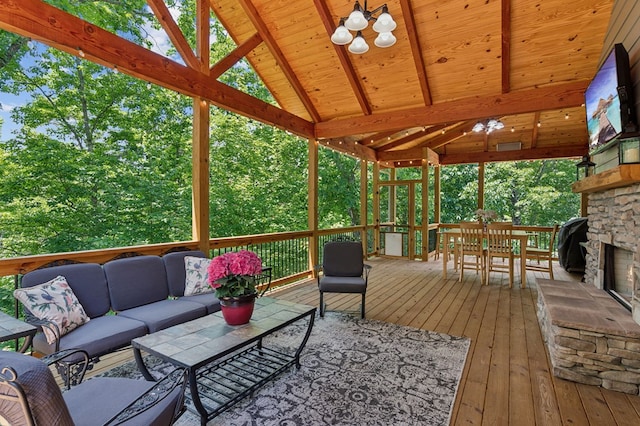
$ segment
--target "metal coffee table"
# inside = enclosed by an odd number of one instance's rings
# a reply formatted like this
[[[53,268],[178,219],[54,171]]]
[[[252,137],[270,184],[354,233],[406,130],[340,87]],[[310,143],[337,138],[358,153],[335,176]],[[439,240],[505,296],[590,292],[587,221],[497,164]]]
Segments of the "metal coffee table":
[[[132,345],[137,365],[147,380],[154,380],[143,362],[141,350],[178,366],[188,369],[190,391],[194,406],[201,418],[201,424],[205,425],[208,420],[218,415],[294,364],[300,369],[299,357],[311,333],[315,318],[316,307],[265,297],[257,299],[251,322],[240,326],[228,326],[219,312],[132,340]],[[263,346],[263,338],[294,323],[308,317],[306,332],[301,338],[301,343],[289,353]]]

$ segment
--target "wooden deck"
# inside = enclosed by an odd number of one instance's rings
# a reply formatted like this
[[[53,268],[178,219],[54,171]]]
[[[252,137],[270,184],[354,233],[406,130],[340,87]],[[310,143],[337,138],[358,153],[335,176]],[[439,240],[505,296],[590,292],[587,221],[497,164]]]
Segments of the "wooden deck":
[[[400,259],[377,258],[367,261],[373,268],[367,293],[367,318],[391,322],[471,338],[471,346],[452,416],[452,425],[472,424],[477,425],[640,425],[640,397],[561,380],[552,376],[547,352],[542,339],[536,316],[537,294],[535,287],[535,276],[547,278],[546,274],[529,272],[528,278],[529,288],[521,289],[519,283],[509,290],[507,274],[492,273],[489,286],[482,286],[478,276],[473,272],[465,273],[465,282],[459,283],[451,262],[447,281],[441,279],[442,261],[416,262]],[[318,294],[315,282],[308,282],[273,292],[269,295],[304,304],[318,305]],[[328,309],[358,312],[360,295],[330,295],[325,296]],[[556,280],[577,280],[581,278],[568,273],[558,266],[554,270]],[[98,371],[122,360],[122,355],[131,353],[127,351],[116,357],[99,362]]]

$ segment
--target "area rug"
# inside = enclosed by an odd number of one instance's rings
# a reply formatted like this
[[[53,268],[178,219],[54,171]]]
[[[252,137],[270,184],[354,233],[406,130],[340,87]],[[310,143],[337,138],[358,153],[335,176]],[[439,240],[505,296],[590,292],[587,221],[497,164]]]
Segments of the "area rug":
[[[469,339],[412,328],[379,321],[358,319],[350,315],[330,312],[323,318],[317,318],[310,338],[301,356],[301,370],[293,367],[218,417],[209,421],[209,425],[448,425],[470,343]],[[306,322],[284,329],[265,342],[265,346],[284,348],[296,347],[304,333]],[[133,361],[108,371],[105,375],[141,378]],[[157,378],[171,371],[172,367],[151,356],[146,356],[146,363]],[[188,410],[178,421],[178,425],[199,425],[199,416]]]

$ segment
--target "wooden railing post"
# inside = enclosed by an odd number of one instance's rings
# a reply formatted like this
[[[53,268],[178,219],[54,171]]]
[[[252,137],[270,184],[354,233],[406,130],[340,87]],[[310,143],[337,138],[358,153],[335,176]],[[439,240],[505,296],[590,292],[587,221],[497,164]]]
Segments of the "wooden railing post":
[[[365,258],[367,258],[368,250],[368,235],[367,231],[368,217],[368,163],[365,159],[361,160],[360,175],[360,223],[364,229],[360,232],[361,236],[361,240],[363,247],[363,254]]]
[[[309,268],[312,272],[314,277],[318,274],[314,267],[319,263],[318,242],[318,155],[318,142],[309,138],[308,147],[309,152],[308,154],[309,162],[308,167],[309,171],[308,176],[308,225],[311,235],[309,238]]]

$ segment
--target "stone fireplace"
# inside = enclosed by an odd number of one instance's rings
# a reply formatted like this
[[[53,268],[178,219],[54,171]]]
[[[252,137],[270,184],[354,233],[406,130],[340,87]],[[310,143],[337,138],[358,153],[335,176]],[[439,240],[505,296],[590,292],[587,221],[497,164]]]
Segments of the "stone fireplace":
[[[640,324],[640,286],[639,282],[640,270],[640,254],[638,247],[640,240],[640,184],[633,185],[590,193],[588,197],[588,241],[586,245],[587,252],[584,282],[592,285],[599,289],[606,289],[607,283],[612,281],[615,291],[627,302],[633,319],[636,323]]]
[[[634,395],[640,395],[640,252],[638,248],[640,237],[640,166],[619,166],[616,170],[588,177],[574,184],[574,191],[588,193],[588,240],[584,245],[586,252],[586,265],[583,283],[579,284],[552,280],[538,280],[538,317],[549,352],[555,376],[580,383],[594,385]]]

